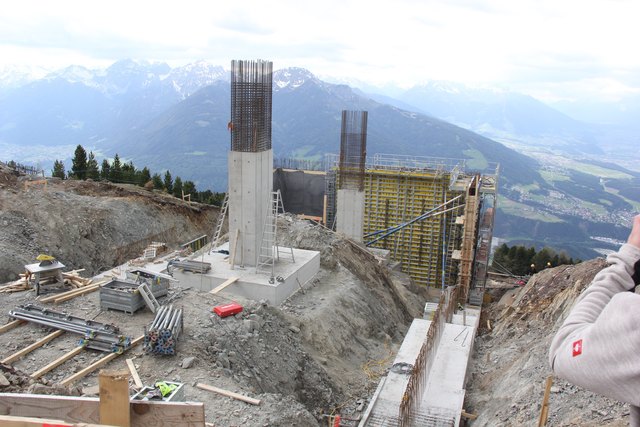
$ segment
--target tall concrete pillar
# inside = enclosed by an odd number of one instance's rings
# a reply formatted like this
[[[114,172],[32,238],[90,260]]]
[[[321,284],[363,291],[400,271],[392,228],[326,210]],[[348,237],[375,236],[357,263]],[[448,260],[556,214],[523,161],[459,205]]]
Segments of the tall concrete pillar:
[[[341,149],[338,171],[337,186],[336,230],[357,241],[362,241],[364,217],[364,178],[366,158],[367,111],[348,111],[344,110],[342,114]]]
[[[230,260],[234,265],[255,266],[261,245],[265,220],[270,204],[273,181],[273,155],[271,147],[272,87],[272,62],[260,61],[232,61],[231,72],[231,119],[228,126],[231,133],[231,148],[228,157],[229,207],[229,230],[231,253],[236,255]]]

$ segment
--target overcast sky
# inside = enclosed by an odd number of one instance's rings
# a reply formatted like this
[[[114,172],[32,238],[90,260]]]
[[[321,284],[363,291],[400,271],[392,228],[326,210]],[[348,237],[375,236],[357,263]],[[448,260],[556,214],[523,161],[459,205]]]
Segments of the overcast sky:
[[[4,3],[0,15],[0,68],[6,65],[36,65],[58,68],[73,64],[101,69],[120,59],[131,58],[166,62],[175,67],[202,59],[228,68],[231,59],[267,59],[273,61],[275,69],[291,66],[303,67],[320,76],[355,79],[378,85],[391,84],[407,87],[429,80],[447,80],[471,84],[490,84],[530,94],[546,100],[588,98],[615,99],[625,94],[640,93],[640,23],[640,1],[634,0],[367,0],[271,0],[145,1],[137,0],[119,1],[20,0]]]

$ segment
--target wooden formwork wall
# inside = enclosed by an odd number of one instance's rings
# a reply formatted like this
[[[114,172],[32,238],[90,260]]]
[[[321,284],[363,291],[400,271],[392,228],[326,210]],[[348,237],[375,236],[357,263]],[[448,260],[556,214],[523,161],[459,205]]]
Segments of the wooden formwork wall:
[[[451,174],[441,171],[368,169],[365,174],[365,204],[364,235],[407,222],[437,207],[465,192],[450,189]],[[456,284],[457,262],[453,260],[453,251],[459,248],[461,228],[456,222],[456,217],[464,214],[462,208],[417,222],[376,243],[371,246],[389,250],[392,259],[401,262],[403,271],[411,276],[418,284],[438,287]],[[464,200],[461,198],[441,209],[464,205]]]

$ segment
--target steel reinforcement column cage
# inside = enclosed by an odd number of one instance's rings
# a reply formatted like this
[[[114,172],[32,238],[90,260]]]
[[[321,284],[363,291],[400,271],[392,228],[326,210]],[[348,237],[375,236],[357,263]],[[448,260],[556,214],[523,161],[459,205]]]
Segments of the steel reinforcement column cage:
[[[233,60],[231,64],[231,119],[228,126],[231,133],[231,151],[250,152],[259,152],[271,149],[272,124],[272,85],[273,63],[269,61],[247,61]]]
[[[339,166],[338,189],[354,189],[360,191],[364,191],[364,179],[366,155],[367,119],[368,115],[367,111],[352,111],[342,110],[341,143]]]

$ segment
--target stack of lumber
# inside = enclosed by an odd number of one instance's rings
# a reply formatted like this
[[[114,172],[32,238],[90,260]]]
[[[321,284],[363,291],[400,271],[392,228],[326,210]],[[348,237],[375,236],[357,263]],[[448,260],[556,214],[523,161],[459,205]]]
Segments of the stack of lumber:
[[[81,277],[78,273],[85,270],[83,269],[79,270],[73,270],[69,272],[64,272],[62,273],[64,280],[65,285],[68,285],[75,289],[84,287],[90,285],[93,280],[89,278],[85,278]]]
[[[7,283],[7,284],[0,286],[0,293],[5,293],[18,292],[26,290],[31,289],[31,288],[24,274],[21,274],[19,279],[15,281]]]

